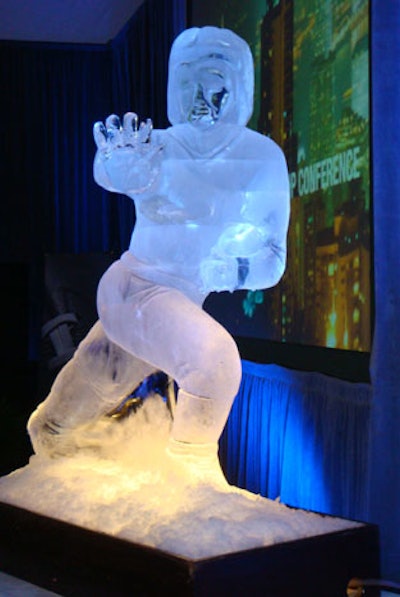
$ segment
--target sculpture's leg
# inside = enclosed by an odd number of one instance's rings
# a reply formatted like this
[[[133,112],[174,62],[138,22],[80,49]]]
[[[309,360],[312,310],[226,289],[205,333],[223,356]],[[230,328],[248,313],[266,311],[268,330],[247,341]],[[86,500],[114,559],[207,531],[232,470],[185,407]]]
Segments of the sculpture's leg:
[[[201,308],[176,289],[157,285],[138,278],[126,269],[120,262],[115,262],[100,282],[98,293],[98,310],[107,335],[116,343],[142,360],[149,362],[175,379],[179,387],[170,451],[177,455],[187,453],[211,456],[217,461],[217,445],[239,386],[241,375],[241,364],[236,344],[228,332]]]
[[[215,400],[195,395],[179,389],[178,398],[172,432],[167,451],[171,458],[183,466],[186,475],[197,480],[219,486],[227,485],[220,466],[218,455],[218,438],[224,426],[214,418],[215,412]]]
[[[40,404],[31,416],[28,423],[28,430],[35,453],[44,452],[51,454],[66,454],[74,452],[77,447],[77,430],[94,421],[111,410],[146,377],[154,372],[154,367],[140,361],[114,344],[106,337],[101,323],[97,322],[80,344],[73,357],[59,373],[46,400]]]

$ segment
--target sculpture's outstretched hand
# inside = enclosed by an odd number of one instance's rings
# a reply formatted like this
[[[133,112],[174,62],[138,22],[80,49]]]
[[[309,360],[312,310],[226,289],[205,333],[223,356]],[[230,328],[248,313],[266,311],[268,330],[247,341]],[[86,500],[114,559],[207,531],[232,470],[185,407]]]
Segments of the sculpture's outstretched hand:
[[[96,122],[93,129],[94,139],[98,148],[94,162],[94,177],[97,183],[107,190],[132,195],[144,192],[151,187],[159,174],[162,145],[155,145],[151,142],[152,122],[149,118],[139,126],[138,116],[132,112],[124,114],[122,125],[119,117],[113,114],[108,117],[105,122]]]

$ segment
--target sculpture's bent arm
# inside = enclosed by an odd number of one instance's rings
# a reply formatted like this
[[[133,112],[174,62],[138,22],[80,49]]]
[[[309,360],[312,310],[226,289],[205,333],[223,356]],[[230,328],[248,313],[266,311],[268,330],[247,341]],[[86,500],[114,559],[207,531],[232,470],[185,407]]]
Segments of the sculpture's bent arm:
[[[286,249],[290,207],[290,194],[286,161],[282,152],[274,143],[264,138],[263,146],[267,148],[265,162],[261,165],[259,174],[255,177],[242,205],[240,221],[233,221],[224,228],[208,259],[202,263],[202,277],[205,286],[218,290],[228,290],[245,289],[252,290],[269,288],[277,284],[284,273],[286,262]]]

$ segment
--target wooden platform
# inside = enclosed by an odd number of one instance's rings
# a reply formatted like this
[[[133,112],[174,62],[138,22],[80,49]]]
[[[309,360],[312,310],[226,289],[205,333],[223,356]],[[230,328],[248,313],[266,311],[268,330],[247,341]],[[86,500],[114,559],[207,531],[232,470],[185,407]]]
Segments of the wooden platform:
[[[347,530],[256,549],[194,561],[168,554],[159,550],[139,545],[36,514],[5,503],[0,503],[0,570],[65,596],[102,597],[161,595],[219,597],[227,596],[300,597],[345,597],[347,583],[351,577],[379,577],[379,544],[377,527],[367,524]]]

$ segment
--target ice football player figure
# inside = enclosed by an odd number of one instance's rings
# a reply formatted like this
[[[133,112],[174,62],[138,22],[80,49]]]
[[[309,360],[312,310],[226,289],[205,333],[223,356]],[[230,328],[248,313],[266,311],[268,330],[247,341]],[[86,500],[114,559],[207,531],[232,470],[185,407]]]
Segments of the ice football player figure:
[[[94,165],[95,181],[105,189],[125,194],[135,201],[136,220],[129,248],[106,272],[99,283],[97,299],[99,319],[55,381],[48,397],[31,416],[28,427],[34,449],[52,454],[67,453],[77,448],[76,430],[103,416],[148,375],[161,370],[175,380],[178,387],[177,402],[167,451],[172,458],[190,461],[196,470],[218,470],[217,446],[241,380],[241,362],[235,342],[228,332],[201,307],[209,292],[242,289],[266,289],[278,283],[285,269],[287,232],[289,216],[289,189],[287,167],[282,151],[272,140],[246,127],[253,109],[254,69],[252,55],[247,43],[230,30],[206,27],[186,29],[173,43],[169,60],[168,115],[171,127],[153,131],[150,119],[140,124],[135,113],[127,113],[121,121],[115,114],[93,127],[97,149]]]

